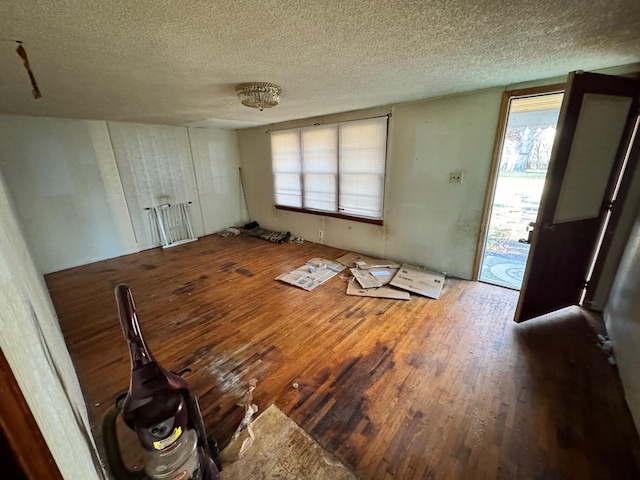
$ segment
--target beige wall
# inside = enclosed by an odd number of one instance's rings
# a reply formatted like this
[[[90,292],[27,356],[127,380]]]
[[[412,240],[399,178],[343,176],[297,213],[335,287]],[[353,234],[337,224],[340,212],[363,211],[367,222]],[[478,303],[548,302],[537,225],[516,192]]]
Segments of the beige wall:
[[[37,266],[46,273],[138,251],[130,221],[107,129],[106,122],[13,116],[0,116],[0,166],[21,224],[24,229]]]
[[[201,237],[204,233],[200,203],[197,191],[188,133],[186,128],[169,126],[149,125],[109,122],[108,127],[112,145],[133,228],[139,249],[148,249],[157,246],[150,220],[148,208],[169,203],[175,204],[192,202],[189,208],[194,234]]]
[[[234,130],[203,128],[189,128],[188,131],[200,205],[205,234],[219,231],[229,226],[246,224],[248,220],[240,179],[237,136]]]
[[[626,398],[637,428],[640,432],[640,377],[637,372],[640,364],[640,311],[640,216],[636,209],[636,219],[634,229],[629,237],[623,257],[604,313],[607,330],[613,343],[615,356],[617,361],[619,373],[625,390]]]
[[[0,346],[10,365],[24,396],[60,471],[65,479],[91,480],[101,478],[102,471],[97,460],[86,409],[74,369],[62,336],[55,313],[41,275],[37,272],[19,227],[1,173],[0,176],[0,275]]]
[[[324,230],[324,243],[337,247],[407,262],[467,279],[471,278],[482,215],[483,204],[490,170],[492,152],[500,105],[502,89],[493,89],[479,92],[388,107],[238,131],[240,157],[245,183],[250,216],[267,229],[287,230],[310,241],[319,242],[318,231]],[[289,128],[383,115],[391,112],[387,165],[385,203],[385,225],[378,226],[328,217],[276,210],[273,206],[273,198],[269,130]],[[464,171],[463,184],[449,184],[449,172]]]
[[[196,235],[210,234],[231,225],[243,224],[247,218],[240,185],[236,131],[231,130],[205,129],[49,118],[0,115],[0,168],[6,180],[8,189],[38,269],[47,273],[139,251],[153,246],[146,207],[158,204],[157,197],[169,194],[171,201],[192,201],[192,219]]]
[[[632,174],[630,187],[622,209],[622,212],[611,239],[611,243],[605,257],[600,279],[595,290],[591,307],[596,310],[602,311],[607,302],[615,275],[627,241],[634,225],[640,203],[640,165],[638,165]],[[640,158],[635,161],[640,162]]]

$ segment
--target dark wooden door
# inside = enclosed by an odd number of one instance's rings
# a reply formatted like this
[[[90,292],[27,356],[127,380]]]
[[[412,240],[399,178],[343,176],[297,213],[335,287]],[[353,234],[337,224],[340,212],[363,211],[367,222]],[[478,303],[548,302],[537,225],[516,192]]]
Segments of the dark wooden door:
[[[628,139],[634,115],[637,110],[640,82],[636,79],[581,72],[570,73],[561,110],[546,183],[541,202],[515,318],[518,323],[580,302],[593,257],[621,168],[626,147],[624,140]]]
[[[1,478],[22,479],[41,479],[62,480],[62,476],[27,404],[2,350],[0,350],[0,396],[2,403],[0,410],[0,467],[2,471]]]

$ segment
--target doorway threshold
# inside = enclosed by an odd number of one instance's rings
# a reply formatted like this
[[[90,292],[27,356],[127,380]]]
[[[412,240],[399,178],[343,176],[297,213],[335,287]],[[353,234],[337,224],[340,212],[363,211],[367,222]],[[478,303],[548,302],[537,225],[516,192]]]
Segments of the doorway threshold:
[[[479,280],[483,282],[516,290],[520,290],[526,266],[527,255],[517,255],[506,253],[490,252],[486,252],[484,257]]]

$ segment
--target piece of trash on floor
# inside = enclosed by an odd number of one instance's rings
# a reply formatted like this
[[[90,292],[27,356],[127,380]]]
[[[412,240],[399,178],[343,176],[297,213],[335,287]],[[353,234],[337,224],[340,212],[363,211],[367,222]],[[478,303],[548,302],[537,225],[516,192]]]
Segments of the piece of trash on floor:
[[[336,260],[338,262],[348,267],[364,269],[379,268],[399,268],[401,264],[390,260],[376,258],[353,252],[349,252]]]
[[[445,279],[444,275],[403,264],[398,272],[390,283],[390,285],[431,298],[438,299],[441,295]]]
[[[313,258],[304,265],[288,273],[279,275],[276,279],[292,285],[296,286],[305,290],[310,291],[325,282],[345,269],[345,266],[337,262],[332,261],[320,258]]]
[[[237,236],[241,234],[242,233],[241,229],[234,227],[228,227],[218,233],[219,235],[224,237],[233,236]]]
[[[277,232],[265,229],[261,227],[258,223],[254,221],[247,224],[242,227],[242,232],[247,235],[263,239],[269,241],[273,243],[281,243],[288,242],[291,236],[290,232]]]
[[[232,441],[236,439],[241,434],[242,430],[246,428],[248,435],[249,435],[242,443],[237,456],[240,459],[252,444],[255,438],[251,422],[254,414],[257,413],[258,409],[257,405],[253,404],[253,392],[257,385],[257,380],[254,378],[249,380],[247,389],[243,396],[236,405],[245,407],[245,413],[243,417],[232,437]]]
[[[380,259],[357,253],[350,252],[339,257],[336,261],[348,266],[352,275],[362,288],[358,289],[356,285],[350,282],[347,289],[347,295],[368,296],[382,298],[398,298],[401,296],[395,292],[399,289],[436,299],[440,297],[445,281],[445,275],[433,272],[405,264],[401,265],[395,261],[384,259]],[[396,289],[391,289],[377,290],[366,295],[364,290],[373,290],[388,285]],[[409,299],[408,295],[403,295],[400,299]]]
[[[610,339],[600,334],[598,334],[598,338],[599,342],[598,344],[601,349],[606,352],[612,352],[613,350],[613,345]]]
[[[613,344],[609,338],[601,334],[598,334],[598,347],[607,355],[607,359],[609,363],[614,367],[617,363],[615,357],[613,353]]]
[[[378,279],[374,276],[367,270],[361,270],[357,268],[350,268],[350,271],[355,279],[360,285],[364,289],[380,287],[382,285]]]
[[[400,290],[386,285],[374,288],[359,288],[354,279],[353,278],[348,282],[346,294],[349,295],[365,297],[405,300],[410,300],[410,296],[409,292]]]
[[[376,288],[387,284],[392,280],[399,270],[399,268],[391,268],[376,267],[368,269],[351,268],[350,271],[355,279],[356,279],[362,288]]]
[[[299,384],[294,382],[292,385],[293,388],[295,389],[299,388]]]

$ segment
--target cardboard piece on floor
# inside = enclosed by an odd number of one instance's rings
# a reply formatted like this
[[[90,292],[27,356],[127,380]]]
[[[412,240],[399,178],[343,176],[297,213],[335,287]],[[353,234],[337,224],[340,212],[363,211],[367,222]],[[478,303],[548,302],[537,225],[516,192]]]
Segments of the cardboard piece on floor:
[[[395,268],[389,268],[378,267],[372,268],[366,270],[379,281],[381,285],[388,285],[395,276],[399,270],[399,267]]]
[[[360,288],[354,280],[349,280],[346,293],[349,295],[365,297],[369,297],[389,299],[410,300],[410,296],[409,292],[398,290],[389,286],[383,286],[375,288]]]
[[[366,289],[370,288],[374,288],[382,286],[380,282],[377,278],[370,274],[369,270],[362,270],[355,268],[351,268],[350,271],[355,279],[359,283],[361,287]]]
[[[440,297],[444,284],[445,279],[444,275],[424,270],[404,264],[403,264],[399,271],[390,283],[390,285],[424,296],[436,299]]]
[[[398,268],[401,266],[397,263],[389,260],[376,258],[352,252],[350,252],[335,260],[338,262],[348,267],[353,268],[368,269],[380,267],[387,268]]]
[[[383,268],[366,269],[366,270],[355,268],[351,268],[350,270],[353,276],[358,282],[362,288],[376,288],[388,284],[395,275],[399,269]]]
[[[337,262],[332,261],[320,258],[313,258],[304,265],[296,269],[291,272],[280,275],[275,279],[296,286],[305,290],[310,291],[325,282],[346,268],[345,266]]]

